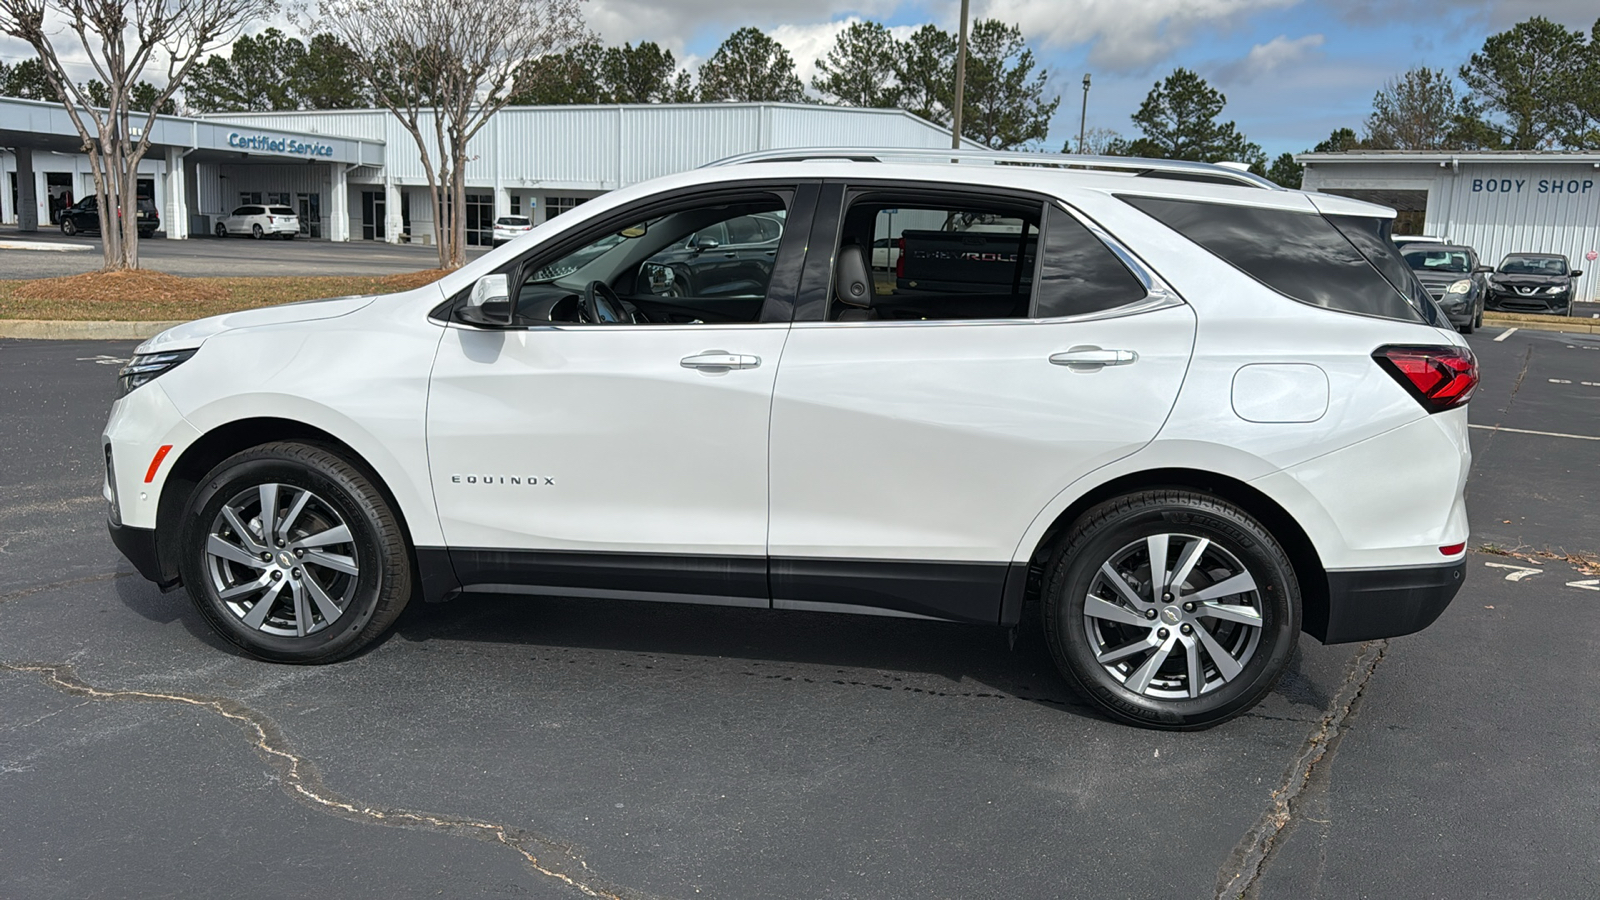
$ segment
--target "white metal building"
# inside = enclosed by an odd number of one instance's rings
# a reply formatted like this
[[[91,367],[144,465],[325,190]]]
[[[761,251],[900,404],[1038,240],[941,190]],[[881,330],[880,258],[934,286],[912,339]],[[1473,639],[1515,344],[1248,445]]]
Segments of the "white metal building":
[[[1395,232],[1442,236],[1475,248],[1483,264],[1496,265],[1506,254],[1516,252],[1560,253],[1585,272],[1576,296],[1593,300],[1600,294],[1600,153],[1574,153],[1358,151],[1339,153],[1306,153],[1295,158],[1305,166],[1303,188],[1376,202],[1399,211]]]
[[[744,152],[813,146],[949,147],[950,132],[903,111],[769,103],[716,103],[712,104],[512,107],[497,113],[470,144],[465,216],[469,243],[488,243],[495,217],[524,214],[537,223],[607,191]],[[244,204],[279,203],[297,207],[305,236],[330,240],[434,241],[434,228],[425,172],[414,139],[387,109],[213,115],[199,118],[160,117],[139,189],[158,204],[167,238],[210,233],[216,218]],[[63,197],[80,198],[94,191],[85,157],[75,151],[78,139],[60,105],[0,98],[0,165],[0,220],[26,228],[30,211],[39,228],[49,228]]]

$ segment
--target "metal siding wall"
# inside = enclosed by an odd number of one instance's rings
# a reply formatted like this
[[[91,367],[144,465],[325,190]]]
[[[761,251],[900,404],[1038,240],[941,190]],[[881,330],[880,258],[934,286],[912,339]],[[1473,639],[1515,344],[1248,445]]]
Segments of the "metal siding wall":
[[[1428,224],[1439,233],[1474,247],[1485,264],[1496,265],[1509,252],[1560,253],[1570,258],[1574,267],[1585,270],[1578,289],[1579,297],[1592,299],[1600,294],[1600,279],[1593,273],[1597,265],[1582,258],[1587,250],[1600,250],[1600,171],[1588,164],[1462,164],[1459,173],[1447,179],[1448,217]],[[1539,182],[1578,182],[1580,193],[1539,192]],[[1499,186],[1509,179],[1512,192],[1472,190],[1474,179],[1495,180]],[[1587,192],[1581,190],[1584,182],[1590,182]]]
[[[948,133],[902,112],[751,104],[692,104],[652,106],[511,107],[501,111],[469,144],[469,154],[479,157],[467,167],[469,184],[485,188],[498,182],[505,191],[603,191],[686,170],[735,154],[761,149],[831,145],[929,147],[948,147]],[[226,120],[265,129],[276,128],[385,141],[387,166],[383,174],[404,185],[425,185],[426,179],[413,138],[387,110],[230,114]],[[426,137],[432,120],[423,118]],[[351,179],[365,180],[359,170]]]

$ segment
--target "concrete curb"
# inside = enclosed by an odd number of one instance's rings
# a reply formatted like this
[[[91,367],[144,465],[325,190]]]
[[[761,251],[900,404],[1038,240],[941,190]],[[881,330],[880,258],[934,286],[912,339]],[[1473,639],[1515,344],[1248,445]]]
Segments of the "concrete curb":
[[[1483,325],[1524,330],[1532,330],[1587,334],[1600,334],[1600,319],[1564,319],[1559,317],[1503,316],[1485,312]]]
[[[56,242],[0,240],[0,249],[9,250],[29,250],[36,251],[69,252],[86,251],[93,248],[86,245],[60,243]]]
[[[0,338],[55,340],[143,340],[167,329],[183,323],[179,321],[73,321],[0,319]]]

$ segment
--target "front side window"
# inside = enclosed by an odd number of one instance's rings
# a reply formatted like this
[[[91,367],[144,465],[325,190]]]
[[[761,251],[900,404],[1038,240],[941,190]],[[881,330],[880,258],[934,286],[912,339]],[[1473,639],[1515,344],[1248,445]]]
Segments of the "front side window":
[[[578,300],[588,289],[611,290],[630,324],[716,324],[759,322],[778,255],[775,243],[739,246],[709,236],[727,237],[730,223],[754,219],[766,224],[758,226],[780,236],[787,216],[787,196],[774,193],[759,192],[686,205],[635,221],[615,223],[583,244],[550,260],[532,259],[525,268],[529,273],[518,294],[517,317],[519,324],[585,322]]]
[[[1335,310],[1408,321],[1424,320],[1424,315],[1399,285],[1392,284],[1349,238],[1348,234],[1364,235],[1364,229],[1353,226],[1343,230],[1315,211],[1302,211],[1141,196],[1124,196],[1120,199],[1156,219],[1268,287],[1300,302]],[[1407,285],[1416,281],[1391,243],[1386,248],[1404,271]]]
[[[941,202],[888,192],[871,192],[853,199],[843,219],[828,319],[838,321],[894,321],[1023,318],[1031,313],[1041,205],[977,198]]]
[[[250,215],[250,207],[240,207],[233,210],[232,216],[239,217]]]

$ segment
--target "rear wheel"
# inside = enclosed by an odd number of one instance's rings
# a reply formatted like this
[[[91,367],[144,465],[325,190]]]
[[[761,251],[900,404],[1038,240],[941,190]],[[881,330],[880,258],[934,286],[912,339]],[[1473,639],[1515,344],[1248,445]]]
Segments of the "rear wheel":
[[[381,493],[361,471],[328,450],[305,444],[282,442],[255,447],[227,459],[209,474],[190,501],[180,563],[184,584],[202,614],[219,634],[255,657],[278,662],[327,663],[352,655],[382,635],[399,615],[413,591],[409,552],[398,519]]]
[[[1293,568],[1283,550],[1262,525],[1238,507],[1214,497],[1185,491],[1161,490],[1136,493],[1095,507],[1076,522],[1051,554],[1043,597],[1046,635],[1058,666],[1102,711],[1122,721],[1162,729],[1197,729],[1221,723],[1250,709],[1271,689],[1294,651],[1300,626],[1300,594]]]
[[[61,219],[60,228],[64,235],[73,236],[77,234],[78,228],[70,217],[65,217]]]
[[[264,231],[258,223],[252,226],[251,232],[253,239],[259,240],[264,236]]]

